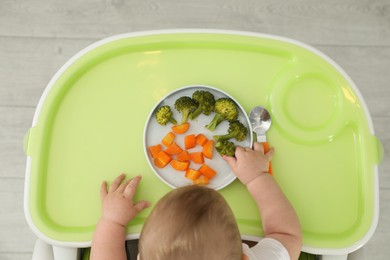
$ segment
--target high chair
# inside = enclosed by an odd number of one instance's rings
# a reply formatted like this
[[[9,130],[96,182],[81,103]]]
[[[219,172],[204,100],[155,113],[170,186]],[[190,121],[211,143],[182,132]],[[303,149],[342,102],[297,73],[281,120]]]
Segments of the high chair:
[[[273,176],[294,207],[302,223],[303,239],[302,251],[321,256],[321,259],[357,259],[374,233],[378,220],[378,165],[382,159],[383,149],[375,134],[369,111],[357,87],[343,69],[326,55],[308,45],[284,37],[247,32],[194,29],[139,32],[113,36],[93,44],[78,53],[59,69],[44,91],[37,107],[32,124],[25,137],[24,146],[27,156],[24,205],[27,222],[38,238],[32,259],[79,260],[80,249],[90,247],[94,229],[100,215],[99,187],[103,180],[111,181],[121,172],[143,174],[143,179],[137,192],[137,198],[146,198],[154,203],[171,189],[159,179],[150,167],[144,145],[145,124],[155,104],[168,93],[183,86],[200,84],[213,86],[228,93],[241,104],[247,114],[257,104],[266,107],[272,118],[272,127],[267,133],[268,142],[278,150],[273,160]],[[232,208],[244,239],[256,241],[263,235],[258,210],[244,187],[236,180],[220,191]],[[128,239],[136,239],[151,209],[147,209],[127,226]]]

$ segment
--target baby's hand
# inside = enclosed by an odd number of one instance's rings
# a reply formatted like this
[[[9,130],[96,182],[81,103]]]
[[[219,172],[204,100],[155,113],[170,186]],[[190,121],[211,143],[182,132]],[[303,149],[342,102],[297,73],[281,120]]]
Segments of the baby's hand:
[[[126,226],[129,221],[133,219],[136,215],[144,209],[150,206],[150,202],[146,201],[140,201],[136,203],[133,202],[133,198],[135,194],[138,185],[141,179],[141,176],[137,176],[130,180],[124,183],[121,182],[125,179],[125,174],[119,175],[110,186],[107,192],[107,183],[105,182],[102,183],[100,194],[101,195],[102,205],[103,210],[102,217],[103,220],[118,224],[122,226]]]
[[[254,179],[260,175],[268,172],[269,167],[269,163],[272,159],[274,153],[274,149],[272,148],[264,155],[264,149],[261,143],[256,142],[253,149],[237,146],[235,153],[235,158],[233,157],[225,156],[223,157],[240,181],[245,185],[249,183]]]

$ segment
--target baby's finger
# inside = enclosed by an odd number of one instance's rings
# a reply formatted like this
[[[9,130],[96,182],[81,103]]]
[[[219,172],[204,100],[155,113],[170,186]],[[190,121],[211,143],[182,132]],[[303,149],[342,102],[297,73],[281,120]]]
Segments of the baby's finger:
[[[107,195],[107,184],[105,180],[101,185],[100,194],[101,200],[104,200]]]
[[[136,190],[136,189],[138,185],[141,180],[142,176],[139,175],[139,176],[134,177],[127,185],[124,191],[124,196],[131,199],[134,197]]]
[[[242,157],[247,151],[245,150],[247,149],[252,150],[249,148],[244,148],[240,146],[237,146],[235,152],[235,157],[238,159]]]
[[[121,184],[120,185],[117,190],[117,192],[122,193],[124,192],[127,186],[130,182],[132,180],[128,180],[123,183]]]
[[[118,188],[125,177],[125,174],[123,173],[117,177],[110,186],[109,191],[109,192],[113,192],[114,191]]]
[[[231,168],[235,168],[236,166],[236,158],[224,155],[223,158],[228,164],[230,167]]]
[[[139,212],[150,206],[152,204],[148,201],[141,201],[137,202],[134,206],[134,209],[135,207],[138,212]]]
[[[258,142],[255,142],[253,146],[253,148],[256,152],[257,151],[264,153],[264,145],[263,147],[262,143]]]
[[[267,157],[268,161],[271,161],[273,157],[275,150],[274,148],[270,148],[269,151],[264,155]]]

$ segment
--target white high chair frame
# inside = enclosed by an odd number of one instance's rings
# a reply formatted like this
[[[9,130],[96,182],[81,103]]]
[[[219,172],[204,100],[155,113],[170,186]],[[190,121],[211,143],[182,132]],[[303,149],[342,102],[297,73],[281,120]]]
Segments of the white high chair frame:
[[[80,259],[81,255],[81,249],[77,248],[56,246],[53,246],[39,239],[38,238],[35,244],[33,253],[32,260],[76,260]],[[365,254],[364,247],[363,247],[349,254],[345,255],[321,255],[319,260],[363,260],[367,259]]]

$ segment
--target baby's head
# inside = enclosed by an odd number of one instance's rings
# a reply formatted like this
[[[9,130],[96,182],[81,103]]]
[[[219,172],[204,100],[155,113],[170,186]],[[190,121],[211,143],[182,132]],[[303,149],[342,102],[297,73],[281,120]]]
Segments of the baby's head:
[[[139,251],[141,260],[154,260],[177,259],[196,260],[203,259],[216,260],[214,259],[239,260],[242,258],[242,247],[240,234],[233,213],[224,198],[216,191],[209,188],[194,185],[179,188],[170,192],[161,199],[156,205],[145,224],[141,233],[139,244]]]

